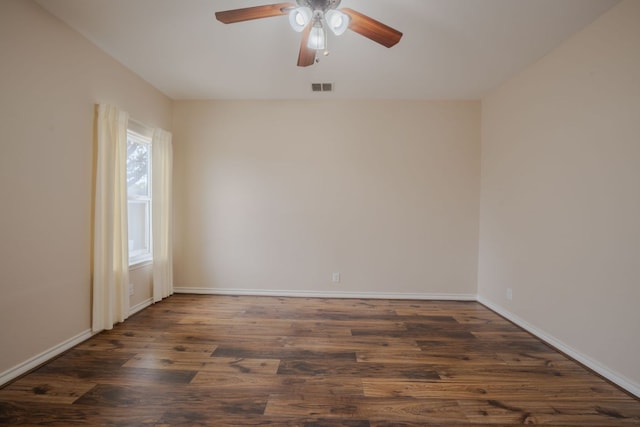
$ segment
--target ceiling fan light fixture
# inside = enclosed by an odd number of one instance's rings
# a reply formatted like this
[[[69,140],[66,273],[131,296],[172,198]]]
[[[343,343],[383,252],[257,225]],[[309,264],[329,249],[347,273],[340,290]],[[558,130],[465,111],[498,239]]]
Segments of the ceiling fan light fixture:
[[[310,22],[312,17],[312,12],[310,8],[306,7],[297,7],[289,12],[289,21],[292,28],[297,32],[302,32]]]
[[[342,35],[348,28],[350,23],[350,19],[349,15],[334,9],[325,12],[325,19],[330,30],[337,36]]]
[[[326,47],[326,41],[325,32],[322,26],[313,26],[309,35],[307,46],[309,49],[320,50],[324,50]]]

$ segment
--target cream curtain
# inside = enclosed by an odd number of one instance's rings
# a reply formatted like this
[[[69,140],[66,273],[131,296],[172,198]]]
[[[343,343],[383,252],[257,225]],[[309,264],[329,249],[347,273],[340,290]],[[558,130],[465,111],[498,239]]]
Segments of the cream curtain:
[[[128,272],[127,186],[126,181],[127,126],[128,114],[112,106],[100,104],[97,109],[97,157],[94,224],[93,294],[92,328],[94,332],[112,328],[114,324],[125,320],[129,314]]]
[[[172,134],[162,129],[155,129],[152,138],[152,216],[153,262],[153,300],[157,302],[173,293],[172,244]]]

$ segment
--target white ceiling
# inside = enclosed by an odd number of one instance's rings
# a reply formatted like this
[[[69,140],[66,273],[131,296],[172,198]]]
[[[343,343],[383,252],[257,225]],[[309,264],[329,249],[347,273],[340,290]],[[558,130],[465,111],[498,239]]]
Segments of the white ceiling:
[[[309,68],[296,67],[300,36],[291,29],[286,16],[226,25],[215,20],[213,12],[278,2],[265,0],[38,0],[39,4],[78,31],[134,72],[173,99],[309,99],[318,98],[361,99],[477,99],[544,55],[618,2],[613,0],[343,0],[341,7],[350,7],[403,32],[404,36],[398,45],[388,49],[350,31],[339,37],[330,34],[329,43],[331,54]],[[310,82],[334,82],[336,92],[319,94],[310,92]]]

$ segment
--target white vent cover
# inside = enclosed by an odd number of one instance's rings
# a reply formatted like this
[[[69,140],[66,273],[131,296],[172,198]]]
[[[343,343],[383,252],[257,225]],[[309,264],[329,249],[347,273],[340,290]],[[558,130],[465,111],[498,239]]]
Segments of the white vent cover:
[[[332,92],[333,90],[333,83],[311,83],[311,88],[313,92]]]

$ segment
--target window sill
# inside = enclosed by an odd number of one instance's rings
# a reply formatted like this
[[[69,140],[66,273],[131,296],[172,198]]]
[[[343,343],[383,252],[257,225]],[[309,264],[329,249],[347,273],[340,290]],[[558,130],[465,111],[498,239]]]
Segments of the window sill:
[[[139,260],[134,262],[129,265],[129,270],[136,270],[153,264],[153,260],[151,259],[146,259],[144,260]]]

